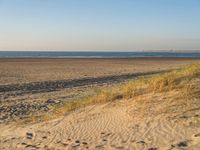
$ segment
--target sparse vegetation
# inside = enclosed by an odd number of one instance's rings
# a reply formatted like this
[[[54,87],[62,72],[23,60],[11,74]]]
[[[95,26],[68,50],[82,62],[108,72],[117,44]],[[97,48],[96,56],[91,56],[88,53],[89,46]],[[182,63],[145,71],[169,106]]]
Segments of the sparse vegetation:
[[[197,65],[193,65],[187,66],[183,68],[174,70],[164,73],[162,73],[155,75],[147,77],[141,77],[133,81],[130,81],[122,85],[107,89],[104,89],[100,91],[96,92],[96,94],[92,96],[86,97],[82,99],[70,101],[56,107],[55,108],[51,114],[51,115],[48,114],[43,116],[37,117],[43,120],[46,120],[58,117],[59,116],[63,115],[70,111],[72,111],[78,108],[84,107],[95,104],[110,102],[121,99],[130,99],[136,97],[141,96],[147,93],[154,93],[152,94],[164,92],[177,91],[179,92],[179,96],[174,98],[178,99],[176,100],[180,99],[185,101],[184,104],[188,105],[188,99],[192,98],[196,100],[198,99],[199,101],[200,93],[200,83],[199,79],[200,71],[200,66],[198,63]],[[148,101],[149,100],[145,100],[144,103]]]

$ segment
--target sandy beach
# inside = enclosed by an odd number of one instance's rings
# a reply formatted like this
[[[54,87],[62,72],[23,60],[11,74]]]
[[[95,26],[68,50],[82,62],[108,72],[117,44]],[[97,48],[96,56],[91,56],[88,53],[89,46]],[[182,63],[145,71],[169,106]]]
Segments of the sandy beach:
[[[0,137],[0,150],[200,150],[200,18],[200,0],[117,0],[0,0]]]
[[[200,120],[195,114],[199,114],[200,110],[186,113],[186,117],[182,116],[178,116],[174,118],[177,114],[172,113],[151,115],[152,111],[149,110],[147,115],[141,119],[134,109],[135,103],[129,101],[121,102],[89,107],[82,109],[76,111],[56,120],[48,122],[25,126],[26,127],[1,126],[1,136],[2,149],[55,149],[93,149],[104,149],[112,150],[119,149],[142,150],[160,150],[179,149],[198,150],[200,147],[200,128],[199,124]],[[161,110],[165,105],[159,102],[153,104],[153,106],[160,105]],[[158,113],[161,111],[155,108],[153,111]],[[192,125],[189,123],[192,122]]]
[[[180,67],[189,64],[199,63],[200,59],[198,58],[165,58],[126,58],[122,59],[114,58],[105,59],[101,58],[97,59],[93,58],[87,59],[88,58],[82,59],[62,59],[34,58],[15,58],[11,59],[7,58],[0,58],[0,85],[15,84],[28,83],[46,81],[66,80],[86,78],[88,77],[92,78],[97,77],[117,75],[142,72],[148,72],[169,69]]]
[[[165,92],[151,93],[144,94],[138,97],[130,98],[124,98],[118,101],[101,104],[92,105],[69,112],[64,115],[52,120],[37,122],[32,122],[24,124],[18,123],[22,120],[35,115],[51,113],[55,107],[68,101],[78,99],[92,95],[98,90],[104,88],[109,88],[113,86],[117,86],[142,76],[148,76],[163,73],[169,70],[182,67],[187,65],[200,63],[200,59],[190,58],[140,58],[118,59],[22,59],[0,59],[0,108],[1,114],[0,135],[1,149],[9,150],[38,149],[52,150],[73,149],[104,149],[113,150],[117,149],[136,150],[173,150],[177,149],[200,150],[200,113],[199,92],[197,88],[197,96],[193,103],[182,108],[182,102],[173,102],[181,94],[177,90],[173,90]],[[195,76],[193,83],[198,86],[199,79]],[[170,100],[172,103],[168,105]]]

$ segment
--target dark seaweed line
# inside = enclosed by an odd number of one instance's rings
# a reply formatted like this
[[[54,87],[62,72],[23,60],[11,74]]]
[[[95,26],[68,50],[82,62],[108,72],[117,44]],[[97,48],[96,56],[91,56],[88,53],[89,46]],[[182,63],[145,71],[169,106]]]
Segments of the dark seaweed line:
[[[84,86],[97,84],[114,83],[122,82],[126,80],[132,79],[139,76],[150,75],[163,72],[164,71],[155,71],[153,72],[134,73],[130,74],[116,75],[100,77],[92,78],[86,78],[70,80],[61,80],[51,81],[37,82],[20,84],[2,85],[0,85],[0,91],[1,93],[8,92],[16,92],[15,95],[20,95],[28,93],[38,93],[55,91],[68,88],[71,88]]]

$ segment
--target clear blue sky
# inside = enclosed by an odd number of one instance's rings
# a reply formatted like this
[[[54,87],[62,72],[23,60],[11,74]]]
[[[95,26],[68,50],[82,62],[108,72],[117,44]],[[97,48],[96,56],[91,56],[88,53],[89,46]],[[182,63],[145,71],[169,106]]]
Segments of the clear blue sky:
[[[200,0],[0,0],[0,50],[163,50],[175,49],[188,50],[193,50],[200,49]]]

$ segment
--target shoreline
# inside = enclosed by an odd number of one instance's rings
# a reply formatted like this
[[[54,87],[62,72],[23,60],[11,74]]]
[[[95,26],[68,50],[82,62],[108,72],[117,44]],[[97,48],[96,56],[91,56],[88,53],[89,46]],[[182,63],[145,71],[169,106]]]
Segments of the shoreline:
[[[182,60],[187,59],[200,59],[200,57],[192,57],[184,56],[186,57],[181,56],[179,57],[173,56],[175,57],[169,56],[170,57],[164,56],[144,56],[142,57],[140,56],[136,57],[138,56],[122,57],[102,57],[104,56],[96,57],[95,56],[93,57],[94,56],[88,57],[89,56],[84,57],[80,56],[79,58],[79,56],[75,57],[77,56],[73,57],[69,56],[70,57],[65,56],[67,57],[63,56],[62,58],[62,56],[58,57],[47,57],[49,56],[45,57],[41,56],[42,57],[0,57],[0,61],[2,58],[3,60],[10,59],[70,59],[68,60],[73,59],[71,60],[76,59],[84,59],[82,60],[89,59],[184,59]]]
[[[0,58],[70,58],[80,59],[97,58],[95,59],[102,58],[111,58],[109,59],[116,58],[125,58],[123,59],[130,58],[140,58],[144,57],[145,58],[150,57],[157,58],[155,57],[161,58],[165,57],[184,58],[200,58],[200,52],[189,52],[164,51],[161,52],[157,51],[111,51],[95,51],[97,52],[91,51],[7,51],[9,52],[4,51],[0,51]]]

